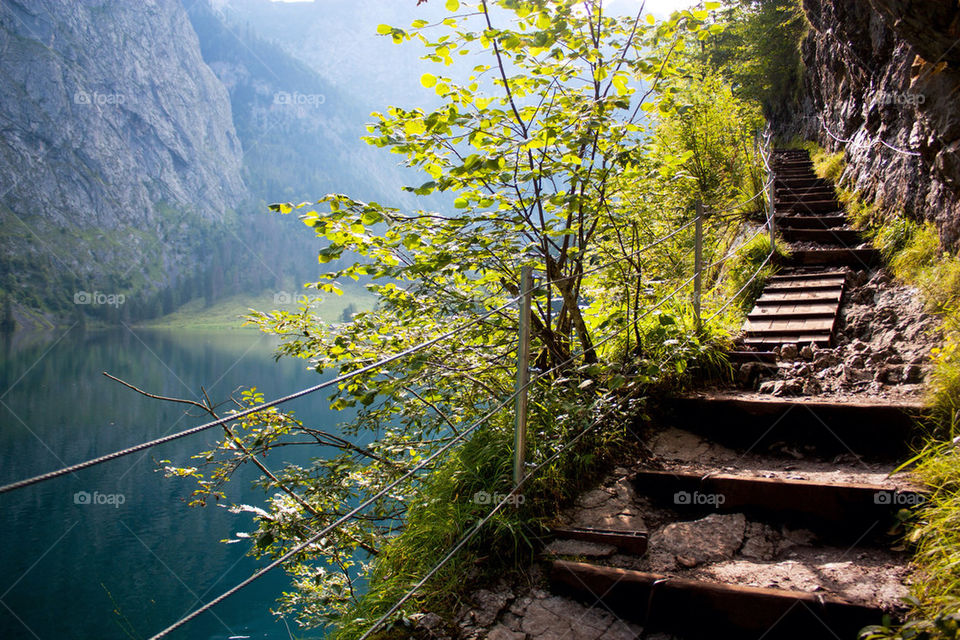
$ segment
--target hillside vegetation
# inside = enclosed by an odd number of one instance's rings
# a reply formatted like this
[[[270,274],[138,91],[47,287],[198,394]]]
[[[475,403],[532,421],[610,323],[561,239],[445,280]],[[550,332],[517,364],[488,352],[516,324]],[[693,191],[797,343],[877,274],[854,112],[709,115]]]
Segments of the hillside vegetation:
[[[338,638],[360,637],[379,619],[397,625],[425,607],[444,612],[454,605],[467,568],[481,563],[491,573],[525,567],[536,550],[544,519],[571,498],[598,468],[632,446],[631,419],[643,415],[644,399],[654,388],[676,387],[727,372],[723,352],[764,275],[772,248],[765,233],[762,198],[754,198],[766,179],[757,147],[763,106],[747,85],[735,83],[734,55],[717,50],[742,46],[751,22],[759,19],[756,8],[720,12],[718,2],[659,21],[647,15],[612,15],[601,2],[446,1],[443,21],[379,26],[378,33],[403,47],[420,47],[426,59],[420,81],[438,100],[427,106],[383,106],[365,139],[417,173],[406,190],[426,204],[405,208],[334,192],[312,203],[279,203],[271,207],[281,216],[297,216],[309,234],[326,242],[319,259],[332,270],[310,286],[333,295],[351,281],[367,282],[378,304],[343,324],[330,324],[307,310],[255,313],[250,320],[281,339],[280,356],[302,358],[317,370],[354,375],[331,392],[331,407],[360,409],[347,432],[363,449],[340,442],[341,455],[304,466],[286,465],[262,482],[268,498],[254,509],[251,553],[284,560],[295,585],[278,606],[308,628],[334,624]],[[219,447],[199,455],[207,464],[169,472],[198,479],[195,503],[224,495],[234,466],[295,440],[319,438],[316,428],[272,410],[244,420],[236,432],[244,447]],[[516,306],[523,288],[521,268],[533,267],[528,443],[529,477],[517,488],[511,478],[518,322]],[[695,202],[715,212],[704,220],[703,308],[699,327],[692,306]],[[359,368],[408,349],[412,352],[386,367]],[[433,210],[430,198],[440,194],[453,200],[450,210]],[[252,392],[244,399],[251,407],[263,399]],[[522,506],[502,508],[522,494]]]

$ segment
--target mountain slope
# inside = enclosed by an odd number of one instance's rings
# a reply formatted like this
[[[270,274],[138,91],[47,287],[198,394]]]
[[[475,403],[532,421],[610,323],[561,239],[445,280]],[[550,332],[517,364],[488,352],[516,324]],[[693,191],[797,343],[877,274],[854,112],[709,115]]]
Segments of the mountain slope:
[[[125,296],[124,304],[102,307],[93,296],[82,310],[97,315],[143,315],[158,304],[159,291],[196,270],[204,262],[204,246],[218,224],[231,223],[231,206],[248,196],[242,175],[242,151],[234,129],[227,92],[202,59],[198,40],[178,0],[150,0],[133,3],[76,3],[63,0],[9,1],[0,4],[0,180],[0,285],[19,306],[40,307],[61,315],[76,311],[75,297],[85,291]]]

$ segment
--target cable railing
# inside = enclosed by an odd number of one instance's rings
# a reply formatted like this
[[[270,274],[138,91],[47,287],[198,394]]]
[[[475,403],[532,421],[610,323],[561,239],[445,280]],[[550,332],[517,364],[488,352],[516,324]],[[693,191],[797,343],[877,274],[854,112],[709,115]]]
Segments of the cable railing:
[[[918,157],[922,155],[920,152],[902,149],[892,145],[881,138],[877,137],[871,140],[869,138],[865,141],[859,142],[853,139],[845,139],[836,135],[827,127],[826,122],[821,114],[817,118],[825,132],[834,140],[842,144],[852,145],[855,149],[859,147],[868,148],[880,144],[898,153],[909,156]]]

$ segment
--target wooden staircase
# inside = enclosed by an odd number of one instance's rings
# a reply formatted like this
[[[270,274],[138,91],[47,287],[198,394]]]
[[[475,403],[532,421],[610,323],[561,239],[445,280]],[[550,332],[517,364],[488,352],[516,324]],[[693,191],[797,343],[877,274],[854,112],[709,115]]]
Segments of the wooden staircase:
[[[791,256],[779,275],[771,278],[743,326],[745,345],[760,350],[769,349],[788,343],[831,347],[836,320],[844,290],[846,274],[845,268],[867,268],[876,264],[879,257],[875,249],[864,246],[860,233],[849,227],[831,185],[816,176],[807,152],[795,150],[778,150],[773,153],[775,223],[783,240],[791,245]]]
[[[902,507],[924,500],[924,493],[903,480],[886,475],[909,450],[911,428],[922,411],[921,404],[879,404],[696,394],[671,399],[657,423],[730,447],[732,466],[715,467],[713,462],[696,463],[702,446],[687,452],[682,466],[662,455],[654,439],[652,465],[635,471],[629,478],[641,503],[635,508],[645,520],[652,509],[682,524],[712,514],[745,514],[748,520],[765,526],[811,532],[811,548],[826,568],[848,564],[874,579],[908,563],[904,553],[889,550],[896,539],[889,534]],[[739,638],[761,640],[854,639],[864,626],[878,624],[889,610],[869,598],[848,599],[845,595],[764,584],[745,584],[705,576],[679,562],[673,570],[644,570],[644,558],[659,552],[657,536],[634,517],[603,523],[604,527],[557,528],[552,531],[557,540],[582,540],[617,551],[601,558],[548,555],[547,573],[552,591],[607,610],[642,627],[644,633],[666,632],[673,638]],[[769,453],[759,456],[750,452],[787,443],[825,461],[821,471],[797,479],[791,463]],[[734,558],[726,566],[752,562],[760,568],[793,566],[790,553],[766,561]],[[678,500],[678,496],[723,496],[723,501]],[[857,462],[828,462],[837,454],[854,456]],[[882,564],[868,558],[876,552],[884,559]]]
[[[897,610],[884,594],[903,586],[908,559],[894,544],[898,510],[923,500],[923,492],[892,473],[908,451],[913,427],[923,408],[920,404],[787,399],[738,393],[689,395],[667,399],[659,408],[658,431],[641,436],[650,456],[629,478],[638,499],[610,517],[589,516],[579,527],[557,527],[552,531],[558,541],[587,541],[606,551],[587,554],[546,553],[551,591],[603,608],[649,632],[664,632],[679,638],[742,638],[760,640],[824,638],[855,639],[860,629]],[[765,349],[786,344],[831,346],[849,269],[875,265],[878,256],[847,223],[830,185],[816,177],[806,151],[781,150],[774,153],[776,223],[784,240],[793,245],[791,258],[767,284],[744,325],[746,345],[760,350],[730,354],[776,367],[777,357]],[[812,532],[807,549],[821,581],[837,567],[846,566],[863,579],[828,593],[819,586],[790,586],[795,554],[783,552],[756,560],[741,547],[732,559],[719,560],[716,570],[705,560],[676,555],[676,565],[655,564],[655,557],[672,557],[676,549],[665,542],[668,527],[703,525],[715,517],[739,518],[741,513],[753,527]],[[771,566],[783,569],[777,581],[758,577]],[[600,633],[589,637],[604,640],[625,636]],[[704,538],[692,537],[692,549],[704,547]],[[757,565],[756,573],[737,573],[742,567]],[[657,445],[672,436],[679,445]],[[724,498],[697,502],[691,496]],[[796,471],[800,459],[806,470]]]

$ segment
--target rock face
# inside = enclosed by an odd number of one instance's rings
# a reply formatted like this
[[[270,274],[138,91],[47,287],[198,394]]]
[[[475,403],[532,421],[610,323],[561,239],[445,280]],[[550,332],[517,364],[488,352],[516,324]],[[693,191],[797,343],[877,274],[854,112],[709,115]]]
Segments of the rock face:
[[[846,149],[847,166],[843,182],[861,192],[867,200],[878,200],[885,214],[901,213],[916,219],[935,220],[945,244],[960,247],[960,112],[956,108],[960,76],[960,7],[947,0],[803,0],[803,7],[812,28],[801,46],[805,72],[801,111],[795,121],[776,123],[782,132],[800,132],[807,138],[816,140],[832,151]]]
[[[185,226],[222,222],[228,210],[247,195],[242,175],[242,150],[235,133],[227,91],[203,61],[196,35],[179,0],[144,0],[136,2],[69,2],[65,0],[10,0],[0,4],[0,171],[0,210],[5,233],[1,249],[5,270],[17,271],[13,282],[7,272],[3,286],[8,292],[38,284],[36,270],[47,268],[79,285],[101,283],[105,271],[113,275],[112,286],[121,287],[137,272],[157,286],[199,263],[198,248],[190,248]],[[152,275],[143,273],[146,266],[154,267]]]

